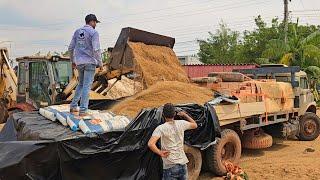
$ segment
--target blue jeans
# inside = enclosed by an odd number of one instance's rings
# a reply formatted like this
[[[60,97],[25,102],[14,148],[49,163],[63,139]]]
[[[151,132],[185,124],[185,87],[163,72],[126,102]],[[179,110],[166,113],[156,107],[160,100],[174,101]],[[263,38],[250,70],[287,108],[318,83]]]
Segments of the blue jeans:
[[[89,101],[89,95],[94,78],[96,67],[96,65],[90,64],[82,64],[77,66],[78,74],[78,80],[79,80],[75,93],[75,95],[70,105],[70,108],[75,109],[78,107],[78,104],[80,100],[80,113],[86,113],[88,109]]]
[[[188,174],[187,167],[186,163],[185,165],[182,165],[178,164],[168,169],[163,169],[163,178],[161,179],[166,180],[187,180]]]

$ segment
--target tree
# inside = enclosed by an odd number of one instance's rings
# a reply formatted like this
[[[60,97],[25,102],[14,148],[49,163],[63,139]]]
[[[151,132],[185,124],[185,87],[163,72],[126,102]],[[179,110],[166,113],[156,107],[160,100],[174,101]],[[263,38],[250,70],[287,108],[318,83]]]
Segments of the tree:
[[[288,44],[285,44],[284,40],[278,39],[273,39],[268,42],[265,49],[262,54],[262,57],[267,58],[271,61],[276,63],[280,63],[288,65],[297,65],[304,68],[312,65],[319,66],[320,64],[320,48],[319,50],[320,42],[320,31],[318,30],[310,34],[305,37],[297,31],[299,29],[298,24],[292,24],[292,34],[290,38],[288,38]]]
[[[198,40],[200,46],[200,50],[198,54],[199,58],[200,56],[200,61],[204,62],[205,63],[232,63],[236,61],[237,61],[238,52],[239,48],[238,46],[239,42],[239,33],[235,31],[231,31],[227,26],[226,24],[222,23],[221,23],[219,28],[216,32],[215,34],[209,32],[209,36],[210,37],[205,40]]]
[[[320,32],[320,26],[310,25],[301,25],[296,22],[288,22],[288,31],[287,35],[288,39],[288,45],[284,41],[284,24],[279,22],[278,18],[273,18],[271,22],[271,26],[268,26],[261,16],[255,18],[256,29],[250,31],[248,30],[244,31],[241,39],[240,37],[240,33],[227,28],[226,24],[221,23],[219,28],[215,34],[209,32],[209,37],[205,40],[199,40],[200,50],[198,54],[202,62],[207,63],[255,63],[259,64],[264,63],[281,63],[291,65],[298,65],[304,68],[311,65],[320,66]]]
[[[263,20],[261,16],[259,14],[259,16],[255,18],[255,23],[257,28],[251,31],[246,30],[243,34],[243,50],[242,55],[246,60],[244,61],[251,62],[257,62],[257,59],[262,57],[265,58],[262,54],[266,47],[267,42],[271,39],[280,39],[282,36],[282,24],[279,24],[278,19],[279,18],[274,18],[271,23],[271,27],[267,27],[267,25]]]
[[[105,63],[109,63],[110,61],[110,51],[109,53],[107,49],[104,49],[102,53],[102,62]]]

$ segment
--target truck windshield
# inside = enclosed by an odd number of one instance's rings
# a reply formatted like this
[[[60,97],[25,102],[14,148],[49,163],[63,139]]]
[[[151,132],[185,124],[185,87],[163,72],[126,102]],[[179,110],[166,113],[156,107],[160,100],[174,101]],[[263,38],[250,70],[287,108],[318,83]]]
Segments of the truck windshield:
[[[56,82],[63,85],[67,85],[70,81],[72,77],[72,66],[70,61],[58,61],[53,63],[53,68]]]

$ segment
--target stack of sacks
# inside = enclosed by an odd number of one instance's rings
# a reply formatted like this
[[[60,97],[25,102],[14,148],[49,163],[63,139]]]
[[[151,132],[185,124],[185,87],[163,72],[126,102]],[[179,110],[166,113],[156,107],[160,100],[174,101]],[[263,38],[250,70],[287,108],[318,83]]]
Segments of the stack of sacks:
[[[76,131],[81,130],[84,134],[91,133],[102,133],[116,131],[120,131],[124,130],[126,126],[130,123],[130,119],[124,116],[116,116],[109,112],[102,112],[95,110],[89,110],[87,116],[83,117],[69,113],[69,105],[65,105],[55,105],[43,108],[40,108],[39,113],[43,116],[52,121],[58,121],[65,126],[69,126],[72,131]]]
[[[49,107],[41,108],[39,109],[39,113],[43,116],[52,121],[56,121],[57,120],[62,124],[65,126],[67,126],[67,117],[70,115],[69,110],[69,105],[67,104],[64,104],[60,105],[54,105]]]
[[[123,116],[114,116],[110,113],[106,112],[101,112],[103,113],[96,114],[92,116],[92,119],[88,120],[82,120],[79,122],[79,126],[82,132],[86,134],[91,133],[103,133],[107,132],[120,131],[124,130],[126,126],[130,123],[130,121],[127,117]]]
[[[81,117],[77,115],[69,114],[69,116],[67,116],[67,123],[73,132],[74,131],[78,131],[79,129],[79,122],[84,119],[94,119],[93,115],[95,114],[99,114],[99,111],[91,110],[88,111],[88,116],[82,117]]]

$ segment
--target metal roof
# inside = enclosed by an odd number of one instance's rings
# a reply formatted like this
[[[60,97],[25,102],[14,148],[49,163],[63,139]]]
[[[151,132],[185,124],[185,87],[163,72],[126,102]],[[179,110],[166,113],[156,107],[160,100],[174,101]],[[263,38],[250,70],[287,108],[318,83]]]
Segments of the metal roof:
[[[235,64],[229,63],[231,64],[225,63],[227,64],[187,64],[182,66],[242,66],[255,65],[253,66],[259,67],[259,65],[255,63],[233,63]]]
[[[70,60],[70,58],[68,57],[55,55],[53,56],[25,56],[16,58],[16,61],[27,60],[49,60],[56,61],[55,58],[58,58],[60,60]]]

